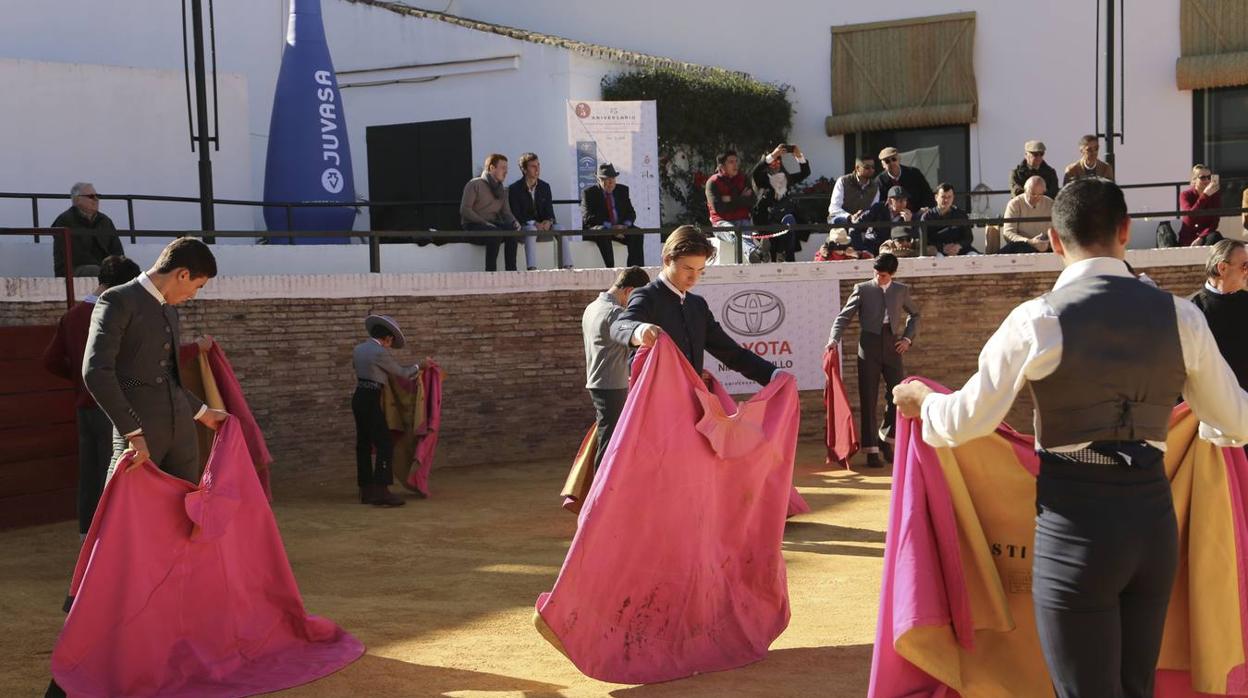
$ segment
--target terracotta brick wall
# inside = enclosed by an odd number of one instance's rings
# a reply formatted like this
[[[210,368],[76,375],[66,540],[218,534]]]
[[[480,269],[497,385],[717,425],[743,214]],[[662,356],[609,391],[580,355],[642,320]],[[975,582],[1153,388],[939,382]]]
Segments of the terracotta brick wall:
[[[350,349],[363,338],[362,319],[369,311],[393,315],[406,331],[410,345],[399,354],[407,362],[432,355],[448,372],[444,401],[444,426],[436,466],[545,458],[570,459],[594,415],[586,392],[579,324],[581,311],[596,293],[564,290],[535,293],[339,299],[203,300],[182,307],[184,341],[201,332],[213,334],[226,350],[276,458],[275,474],[319,466],[351,471],[353,430],[348,398],[355,382],[349,364]],[[979,348],[1013,306],[1050,288],[1056,273],[1021,273],[1008,275],[938,276],[908,279],[923,313],[918,341],[907,359],[908,373],[923,375],[956,388],[973,372]],[[52,324],[63,311],[62,303],[0,303],[0,325]],[[1166,290],[1186,293],[1197,288],[1204,277],[1197,266],[1147,269]],[[802,393],[802,438],[818,441],[822,436],[822,396],[818,390]],[[1030,405],[1025,395],[1010,414],[1009,421],[1020,429],[1030,429]],[[851,355],[846,364],[847,389],[856,405],[856,379]],[[845,347],[856,347],[857,323],[845,335]],[[853,282],[843,281],[842,298],[848,297]]]

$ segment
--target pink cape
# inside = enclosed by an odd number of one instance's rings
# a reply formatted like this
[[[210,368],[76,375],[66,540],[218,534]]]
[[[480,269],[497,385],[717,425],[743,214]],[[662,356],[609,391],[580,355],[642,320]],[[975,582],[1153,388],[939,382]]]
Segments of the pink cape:
[[[424,385],[426,400],[426,418],[423,428],[423,432],[418,434],[414,458],[415,462],[406,485],[429,497],[428,482],[440,429],[443,374],[440,368],[434,362],[429,362],[421,373],[421,379]]]
[[[306,613],[270,508],[256,477],[240,423],[233,417],[222,426],[198,487],[162,472],[150,463],[126,473],[127,458],[106,488],[79,558],[70,590],[75,599],[52,655],[52,675],[69,696],[180,696],[202,698],[245,696],[293,687],[333,673],[361,656],[363,644],[331,622]]]
[[[944,660],[953,675],[959,662],[973,662],[976,651],[1001,652],[1000,643],[995,650],[982,650],[1002,628],[977,627],[960,528],[952,492],[942,469],[941,454],[922,441],[920,421],[900,418],[877,629],[868,695],[872,698],[944,697],[957,695],[956,691],[906,659],[902,647],[918,648],[914,635],[931,639],[936,628],[951,640],[951,654]],[[1204,449],[1191,445],[1198,458],[1220,458],[1226,474],[1225,494],[1230,504],[1229,530],[1200,529],[1205,541],[1222,538],[1218,543],[1232,548],[1234,559],[1226,561],[1226,571],[1237,579],[1239,606],[1215,617],[1216,628],[1198,628],[1185,596],[1177,597],[1182,607],[1177,612],[1173,598],[1166,627],[1178,616],[1180,627],[1190,629],[1191,663],[1197,663],[1197,643],[1205,633],[1242,638],[1242,646],[1248,646],[1248,513],[1244,512],[1248,494],[1248,459],[1241,448]],[[1193,675],[1187,670],[1158,668],[1155,694],[1161,698],[1188,698],[1248,695],[1248,665],[1232,665],[1224,676],[1201,676],[1203,682],[1224,680],[1226,692],[1206,693],[1193,691]],[[958,448],[993,448],[1000,468],[1020,467],[1034,477],[1040,470],[1033,439],[1002,424],[993,435]],[[999,664],[1006,672],[1037,662],[1043,674],[1044,662],[1037,645],[1035,657],[1004,658],[993,654],[977,661]],[[1170,427],[1192,417],[1184,404],[1175,408]],[[1191,513],[1195,498],[1188,492],[1189,501],[1183,506],[1176,496],[1176,511]],[[1194,576],[1188,584],[1194,596],[1207,591]],[[1181,555],[1188,560],[1190,542],[1181,534]],[[1191,569],[1183,562],[1176,591]],[[1168,450],[1179,453],[1184,445],[1171,438]],[[997,678],[1007,685],[1021,677],[1004,675]],[[919,378],[941,393],[949,390]],[[1033,507],[1034,501],[1018,501],[1018,507]],[[1016,618],[1031,634],[1035,626]],[[1214,496],[1207,488],[1200,496]],[[999,437],[995,446],[986,440]],[[1203,613],[1206,623],[1212,614]]]
[[[554,588],[537,599],[535,620],[540,631],[588,677],[619,683],[652,683],[742,666],[763,659],[771,642],[787,627],[790,614],[781,545],[792,480],[799,416],[796,386],[792,376],[784,374],[740,406],[709,391],[670,339],[663,335],[652,351],[639,354],[634,365],[635,379],[616,430],[580,514],[578,528]]]
[[[826,415],[825,438],[827,453],[826,460],[827,464],[839,464],[847,468],[849,459],[858,451],[860,446],[857,436],[851,408],[840,373],[839,351],[835,347],[825,350],[823,364],[826,380],[824,392],[824,403]]]
[[[224,404],[224,410],[237,419],[258,478],[267,498],[272,501],[269,467],[273,460],[264,437],[245,398],[240,384],[229,362],[219,344],[215,342],[206,354],[213,378]],[[194,360],[199,350],[197,345],[193,343],[180,346],[180,360],[183,364]]]

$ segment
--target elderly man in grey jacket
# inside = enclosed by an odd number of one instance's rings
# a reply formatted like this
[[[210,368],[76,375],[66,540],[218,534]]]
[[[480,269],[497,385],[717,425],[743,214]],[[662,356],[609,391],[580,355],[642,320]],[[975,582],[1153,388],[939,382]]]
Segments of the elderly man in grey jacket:
[[[620,272],[612,286],[601,294],[585,308],[582,318],[582,328],[586,361],[587,387],[596,411],[597,448],[594,460],[594,472],[596,473],[622,411],[627,395],[631,347],[616,342],[611,336],[611,325],[622,314],[633,291],[650,283],[650,276],[641,267],[633,266]]]
[[[919,311],[911,299],[908,286],[893,279],[899,267],[897,257],[885,252],[874,261],[874,278],[855,286],[846,304],[834,322],[828,344],[829,348],[837,346],[848,323],[856,314],[860,318],[860,329],[857,363],[861,424],[860,438],[863,452],[867,454],[867,467],[883,467],[880,457],[881,443],[885,451],[885,459],[891,462],[896,410],[892,397],[893,388],[905,377],[902,357],[910,348],[917,333]],[[876,409],[881,374],[886,384],[886,412],[882,427],[876,431]]]
[[[223,411],[209,408],[180,384],[178,364],[180,325],[175,306],[191,299],[216,272],[215,258],[204,242],[190,237],[177,239],[166,246],[153,266],[134,280],[108,289],[96,299],[82,367],[84,384],[114,425],[114,453],[108,476],[112,477],[122,455],[134,452],[131,469],[150,460],[167,473],[196,484],[199,478],[198,447],[194,423],[195,419],[215,430],[229,416]]]

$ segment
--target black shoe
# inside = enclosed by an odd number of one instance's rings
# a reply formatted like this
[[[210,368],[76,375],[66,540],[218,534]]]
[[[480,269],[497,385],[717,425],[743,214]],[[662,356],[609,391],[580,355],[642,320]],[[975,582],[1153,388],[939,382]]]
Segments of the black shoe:
[[[881,451],[881,455],[884,461],[890,463],[894,462],[894,452],[893,445],[887,442],[881,442],[880,447]]]
[[[372,502],[375,506],[390,507],[404,506],[407,501],[390,491],[387,485],[376,485],[374,488],[375,496]]]
[[[867,468],[883,468],[884,464],[879,454],[877,453],[867,453],[866,465]]]

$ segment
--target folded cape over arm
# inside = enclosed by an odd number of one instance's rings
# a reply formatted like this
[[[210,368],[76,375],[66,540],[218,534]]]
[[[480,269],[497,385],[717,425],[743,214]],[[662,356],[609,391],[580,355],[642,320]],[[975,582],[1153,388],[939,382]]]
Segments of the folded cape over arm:
[[[176,696],[202,698],[245,696],[280,690],[311,681],[343,668],[364,653],[363,644],[328,620],[310,615],[305,611],[271,510],[256,477],[239,419],[231,417],[222,427],[198,487],[162,472],[150,463],[127,472],[128,456],[107,486],[81,552],[70,589],[75,598],[52,655],[52,675],[69,696]]]
[[[1053,695],[1035,626],[1030,588],[1038,463],[1033,440],[1003,425],[993,434],[952,449],[935,449],[922,442],[919,420],[900,421],[877,631],[869,694],[873,697],[945,696],[955,690],[964,697],[1004,695],[1043,698]],[[1244,505],[1248,484],[1248,463],[1241,449],[1222,449],[1197,438],[1197,418],[1182,404],[1172,413],[1165,463],[1179,526],[1180,562],[1169,608],[1159,663],[1156,695],[1162,698],[1248,695],[1248,612],[1248,527]]]
[[[651,683],[740,666],[759,660],[788,624],[789,610],[785,569],[781,548],[785,518],[789,504],[799,416],[794,378],[784,374],[740,406],[709,391],[669,339],[662,336],[653,350],[635,360],[635,379],[614,436],[579,516],[578,529],[553,590],[539,597],[535,620],[541,633],[590,677],[621,683]]]

